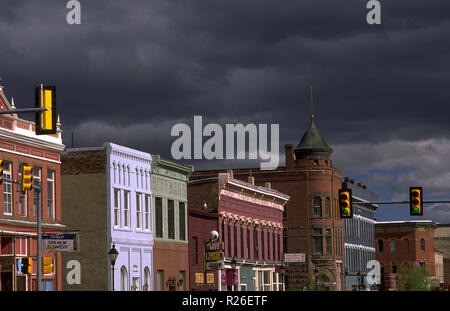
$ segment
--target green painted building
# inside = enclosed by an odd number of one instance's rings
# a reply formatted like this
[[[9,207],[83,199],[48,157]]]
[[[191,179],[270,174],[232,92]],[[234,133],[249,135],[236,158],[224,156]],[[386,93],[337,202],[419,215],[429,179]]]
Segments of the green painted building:
[[[154,289],[158,291],[169,290],[188,290],[189,282],[189,259],[187,217],[187,182],[194,169],[193,166],[186,166],[167,160],[161,159],[159,155],[152,155],[152,199],[154,238]]]

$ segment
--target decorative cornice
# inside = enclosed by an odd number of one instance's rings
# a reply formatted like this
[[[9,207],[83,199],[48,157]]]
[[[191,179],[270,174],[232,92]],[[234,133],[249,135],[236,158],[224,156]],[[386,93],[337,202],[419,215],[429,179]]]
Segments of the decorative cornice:
[[[7,130],[0,128],[0,138],[3,138],[7,140],[16,142],[43,149],[49,149],[61,153],[65,149],[65,145],[61,143],[62,144],[51,142],[37,138],[24,135],[13,131]]]

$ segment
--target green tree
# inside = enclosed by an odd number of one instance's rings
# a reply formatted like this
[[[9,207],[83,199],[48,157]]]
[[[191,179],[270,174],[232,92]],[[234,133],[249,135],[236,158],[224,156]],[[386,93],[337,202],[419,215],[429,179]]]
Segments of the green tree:
[[[409,261],[407,264],[400,267],[399,280],[399,290],[404,291],[430,291],[430,278],[428,273],[425,267],[416,265]]]

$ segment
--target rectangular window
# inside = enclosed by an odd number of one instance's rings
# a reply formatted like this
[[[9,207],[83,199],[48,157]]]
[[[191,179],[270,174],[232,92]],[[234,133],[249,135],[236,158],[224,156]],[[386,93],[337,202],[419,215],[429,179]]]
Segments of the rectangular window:
[[[263,283],[264,285],[264,291],[270,291],[272,286],[271,281],[271,271],[267,270],[264,270],[264,275],[263,273],[264,279]]]
[[[163,213],[162,202],[162,198],[156,197],[155,198],[155,221],[156,221],[155,225],[156,237],[161,238],[163,237]]]
[[[114,211],[114,225],[115,227],[119,227],[120,225],[120,190],[116,189],[114,189]]]
[[[390,244],[390,249],[391,253],[395,253],[396,251],[396,241],[395,239],[391,239]]]
[[[423,252],[425,252],[425,239],[421,238],[420,241],[420,250]]]
[[[23,192],[19,191],[19,215],[22,216],[27,216],[27,196],[25,192]]]
[[[199,263],[198,248],[198,237],[193,237],[194,253],[193,255],[194,259],[194,263],[197,264]]]
[[[233,240],[234,250],[234,254],[232,255],[237,256],[237,248],[238,250],[237,243],[237,228],[235,224],[233,227]]]
[[[378,252],[383,252],[383,240],[378,240]]]
[[[124,191],[124,227],[129,228],[130,226],[130,192],[128,191]]]
[[[322,233],[322,229],[315,229],[313,230],[314,240],[314,252],[317,253],[322,254],[323,250]]]
[[[172,200],[168,200],[168,238],[171,239],[175,239],[174,212],[174,201]]]
[[[184,241],[185,239],[186,241],[186,212],[185,203],[183,202],[179,202],[179,231],[180,231],[179,235],[179,239]]]
[[[227,226],[227,238],[228,248],[227,246],[228,250],[228,256],[231,256],[231,243],[232,245],[231,240],[231,226],[229,223]]]
[[[51,170],[47,170],[47,217],[50,219],[55,219],[55,172]]]
[[[4,180],[3,182],[4,200],[4,214],[7,215],[12,215],[12,204],[13,200],[12,189],[12,183]],[[6,162],[4,163],[3,164],[3,177],[5,178],[12,179],[12,165],[10,162]]]
[[[265,260],[266,259],[265,254],[265,242],[264,235],[265,237],[265,232],[261,229],[260,233],[261,235],[261,244],[262,256],[262,260]]]
[[[150,197],[149,195],[145,195],[145,207],[144,216],[145,226],[145,230],[150,230]]]
[[[319,197],[314,197],[313,200],[313,216],[317,216],[321,217],[322,215],[321,198]]]
[[[272,232],[272,259],[275,260],[276,260],[276,236],[275,232]]]
[[[247,258],[251,258],[251,250],[250,246],[251,248],[250,239],[250,230],[248,227],[246,231],[247,237],[246,235],[247,245]]]
[[[397,264],[396,263],[392,263],[392,273],[395,273],[393,274],[397,273]]]
[[[331,253],[331,229],[326,229],[326,251],[329,256]]]
[[[243,258],[245,257],[244,252],[244,230],[242,226],[240,226],[240,242],[241,246],[240,250],[241,252],[241,256],[239,257]]]
[[[141,213],[142,215],[141,206],[141,194],[137,193],[136,196],[136,228],[138,229],[142,229],[141,226]]]
[[[33,185],[37,186],[41,186],[41,172],[42,172],[41,168],[34,167],[33,170]],[[33,216],[37,216],[37,208],[39,200],[39,192],[37,191],[33,191]]]
[[[256,227],[255,226],[253,233],[254,233],[253,236],[254,242],[253,240],[254,244],[254,259],[257,260],[259,259],[258,241],[258,236]]]

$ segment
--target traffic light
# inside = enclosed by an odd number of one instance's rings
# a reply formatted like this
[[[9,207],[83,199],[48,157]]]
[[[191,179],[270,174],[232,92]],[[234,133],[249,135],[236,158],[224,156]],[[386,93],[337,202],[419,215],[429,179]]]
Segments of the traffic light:
[[[422,187],[410,187],[410,215],[413,216],[423,216],[423,194]]]
[[[42,257],[42,274],[52,274],[54,271],[53,261],[53,257]]]
[[[21,167],[21,177],[20,179],[21,191],[24,192],[28,190],[31,190],[33,183],[33,168],[29,166],[23,165]]]
[[[3,160],[0,160],[0,186],[3,182]]]
[[[36,134],[39,135],[56,134],[56,123],[57,119],[56,106],[56,86],[41,86],[35,88],[35,108],[45,108],[50,110],[44,111],[40,111],[36,112],[35,118],[36,124]]]
[[[25,257],[21,259],[21,265],[22,263],[21,272],[24,274],[31,274],[32,272],[32,258],[30,257]]]
[[[340,218],[352,218],[353,216],[352,201],[352,193],[350,189],[343,189],[339,190],[339,202],[340,214]]]

